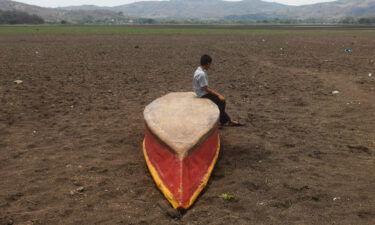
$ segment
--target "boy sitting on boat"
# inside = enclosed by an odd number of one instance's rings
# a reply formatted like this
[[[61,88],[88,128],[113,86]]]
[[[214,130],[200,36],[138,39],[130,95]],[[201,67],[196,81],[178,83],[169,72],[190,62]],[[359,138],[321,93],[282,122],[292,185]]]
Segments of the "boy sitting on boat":
[[[236,121],[232,120],[229,116],[225,111],[226,103],[224,96],[215,91],[208,86],[208,77],[207,72],[210,67],[212,63],[212,58],[208,55],[204,54],[201,58],[200,62],[200,66],[198,67],[194,73],[193,80],[192,85],[193,83],[193,88],[198,97],[207,98],[214,102],[218,106],[220,113],[220,121],[221,125],[240,126],[244,125]]]

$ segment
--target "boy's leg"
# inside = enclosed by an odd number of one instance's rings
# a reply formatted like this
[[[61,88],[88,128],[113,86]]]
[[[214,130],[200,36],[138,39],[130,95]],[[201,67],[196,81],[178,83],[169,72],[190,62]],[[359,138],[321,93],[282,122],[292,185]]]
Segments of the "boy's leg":
[[[220,122],[222,125],[230,121],[232,121],[231,120],[229,116],[225,111],[226,103],[220,100],[217,96],[211,94],[207,94],[201,97],[203,98],[207,98],[214,102],[218,107],[220,112]]]

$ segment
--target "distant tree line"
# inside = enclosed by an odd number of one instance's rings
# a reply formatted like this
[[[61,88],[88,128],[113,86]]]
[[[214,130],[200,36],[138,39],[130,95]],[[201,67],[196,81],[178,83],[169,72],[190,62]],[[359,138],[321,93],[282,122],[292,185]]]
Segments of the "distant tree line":
[[[77,20],[73,20],[69,22],[65,20],[61,20],[61,24],[68,24],[70,23],[84,25],[92,25],[96,24],[107,25],[112,25],[133,24],[154,24],[157,22],[153,19],[149,18],[138,18],[118,17],[111,17],[98,19],[93,16],[89,15],[88,16],[84,16],[84,17]]]
[[[375,24],[375,16],[372,16],[368,17],[346,17],[338,19],[315,18],[300,19],[290,18],[281,18],[267,19],[255,20],[255,23],[262,23],[283,24],[359,24],[368,25]],[[249,23],[249,21],[243,20],[239,20],[234,22],[238,23]]]
[[[172,20],[174,19],[157,19],[155,23],[156,24],[202,24],[206,25],[215,24],[238,24],[242,25],[253,24],[320,24],[329,23],[328,21],[321,19],[304,19],[284,18],[256,19],[252,19],[240,18],[238,19],[227,19],[209,20],[189,19],[185,20],[183,19],[176,20],[178,19]]]
[[[371,17],[350,17],[330,19],[324,18],[309,18],[305,19],[287,18],[267,18],[257,15],[253,17],[247,17],[243,16],[233,17],[234,16],[221,19],[178,19],[166,18],[162,19],[140,18],[110,18],[98,19],[92,16],[86,16],[78,20],[70,21],[63,20],[56,23],[67,24],[79,24],[83,25],[98,24],[112,25],[131,24],[162,24],[171,25],[182,24],[201,25],[224,24],[244,24],[242,25],[251,24],[284,24],[288,25],[309,24],[359,24],[368,25],[375,24],[375,16]]]
[[[287,18],[267,18],[259,14],[260,15],[233,16],[221,19],[178,19],[166,18],[162,19],[140,18],[110,18],[98,19],[93,16],[86,16],[78,20],[68,21],[64,20],[57,22],[63,24],[80,24],[84,25],[97,24],[115,25],[128,24],[165,24],[169,25],[178,24],[205,25],[216,24],[287,24],[291,25],[304,24],[365,24],[363,25],[375,24],[375,16],[371,17],[350,17],[330,19],[324,18],[309,18],[305,19]]]
[[[221,19],[208,20],[202,19],[156,19],[153,23],[160,24],[288,24],[292,25],[303,24],[361,24],[366,25],[375,24],[375,16],[361,17],[330,18],[305,18],[307,19],[289,18],[282,16],[278,17],[274,15],[272,16],[265,14],[249,14],[245,15],[233,15],[225,17]]]
[[[25,12],[21,11],[14,10],[10,11],[6,11],[0,10],[0,24],[42,24],[44,23],[44,19],[36,15],[31,15]]]
[[[344,24],[375,24],[375,16],[370,16],[368,17],[346,17],[339,20],[339,23]]]

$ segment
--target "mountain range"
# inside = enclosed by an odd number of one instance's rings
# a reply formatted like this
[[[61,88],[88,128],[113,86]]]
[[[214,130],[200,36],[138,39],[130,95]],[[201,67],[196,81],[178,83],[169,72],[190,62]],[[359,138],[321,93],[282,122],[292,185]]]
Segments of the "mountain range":
[[[72,10],[57,8],[49,8],[36,6],[8,0],[0,0],[0,10],[7,11],[11,11],[16,10],[26,12],[30,14],[34,14],[42,17],[45,21],[50,22],[59,22],[64,21],[74,23],[83,23],[89,19],[93,21],[107,23],[115,22],[122,23],[126,23],[134,18],[123,14],[123,13],[112,10],[99,9],[93,10]]]
[[[112,7],[83,6],[73,7],[66,7],[65,9],[75,10],[80,9],[90,10],[97,9],[104,9],[122,12],[127,15],[154,18],[193,18],[216,19],[236,15],[236,16],[247,15],[263,15],[266,17],[285,17],[302,19],[311,18],[337,18],[349,16],[362,16],[375,15],[375,0],[339,0],[332,2],[321,3],[299,6],[290,6],[282,4],[257,0],[246,0],[231,2],[220,0],[172,0],[168,1],[144,1]]]
[[[332,2],[315,4],[297,7],[297,10],[293,9],[289,9],[282,12],[288,14],[289,14],[297,18],[331,18],[352,17],[375,16],[375,0],[340,0]]]
[[[218,0],[171,0],[169,1],[151,1],[139,2],[107,8],[108,9],[124,13],[128,15],[153,18],[187,18],[194,19],[192,18],[207,19],[216,19],[231,15],[240,15],[260,13],[271,14],[278,11],[289,8],[288,6],[276,3],[265,2],[260,0],[245,0],[237,2],[233,2]],[[72,7],[64,8],[73,10],[80,9],[103,9],[102,7],[88,6],[78,7]]]
[[[158,1],[143,1],[111,7],[100,7],[92,5],[87,5],[57,8],[47,8],[29,5],[9,0],[0,0],[0,10],[19,10],[38,15],[49,21],[58,20],[67,20],[73,21],[89,17],[101,19],[115,18],[119,20],[133,18],[174,19],[198,19],[211,20],[242,16],[249,18],[293,18],[297,19],[318,18],[331,19],[351,16],[355,17],[368,16],[375,16],[375,0],[339,0],[331,2],[299,6],[290,6],[282,4],[257,0],[244,0],[235,2],[231,2],[220,0],[180,0]]]

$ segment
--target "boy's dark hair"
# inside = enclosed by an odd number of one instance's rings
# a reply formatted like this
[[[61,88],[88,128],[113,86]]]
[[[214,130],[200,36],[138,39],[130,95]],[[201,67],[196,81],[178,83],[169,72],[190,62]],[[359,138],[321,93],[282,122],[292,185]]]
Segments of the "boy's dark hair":
[[[212,63],[212,59],[208,54],[207,56],[206,54],[202,56],[200,62],[201,65],[204,66]]]

